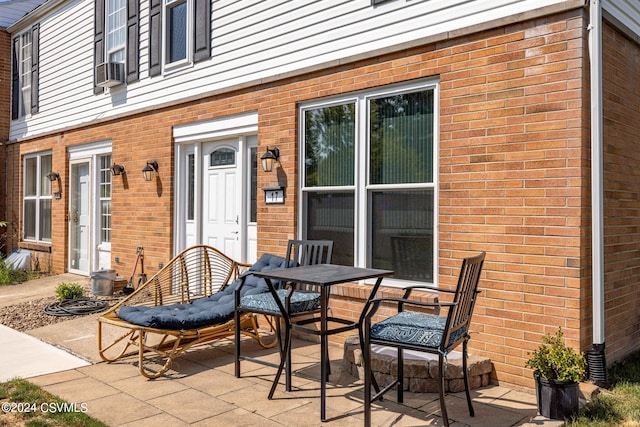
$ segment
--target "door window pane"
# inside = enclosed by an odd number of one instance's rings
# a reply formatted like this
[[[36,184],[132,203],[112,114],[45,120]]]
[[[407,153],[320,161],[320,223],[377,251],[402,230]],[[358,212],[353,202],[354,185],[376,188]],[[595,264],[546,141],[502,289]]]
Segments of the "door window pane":
[[[194,220],[195,212],[195,155],[190,153],[187,157],[187,220]]]
[[[249,222],[253,223],[257,223],[257,195],[258,191],[257,186],[257,148],[253,146],[250,150],[250,205]]]
[[[111,242],[111,204],[112,182],[112,176],[110,167],[112,158],[111,155],[103,155],[99,157],[100,165],[100,180],[99,184],[100,188],[100,238],[102,243]]]

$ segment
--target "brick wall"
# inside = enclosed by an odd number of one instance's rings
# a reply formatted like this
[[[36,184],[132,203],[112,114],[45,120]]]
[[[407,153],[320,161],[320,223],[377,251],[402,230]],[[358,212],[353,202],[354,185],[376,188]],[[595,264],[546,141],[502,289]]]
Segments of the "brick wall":
[[[110,123],[103,123],[12,146],[11,163],[17,168],[19,155],[53,147],[55,169],[60,171],[65,188],[62,200],[54,201],[53,264],[58,273],[66,269],[68,186],[65,152],[67,146],[112,139],[113,161],[126,166],[127,174],[113,179],[112,194],[113,217],[112,256],[121,258],[121,264],[111,263],[120,274],[130,274],[137,246],[144,246],[148,275],[171,256],[173,231],[173,157],[172,126],[257,110],[259,154],[267,147],[279,147],[281,168],[275,174],[259,171],[258,188],[286,182],[288,189],[285,205],[258,204],[258,252],[284,253],[287,240],[296,236],[297,225],[298,147],[298,102],[417,79],[438,77],[440,82],[439,213],[439,249],[436,257],[440,284],[449,288],[456,284],[461,257],[484,250],[488,253],[480,285],[483,291],[473,320],[471,352],[492,358],[499,382],[532,387],[531,372],[523,367],[529,351],[538,346],[543,334],[563,328],[570,345],[587,351],[591,345],[590,198],[588,63],[584,10],[578,10],[419,47],[282,81],[209,98],[176,107],[162,109]],[[357,317],[363,300],[349,287],[337,289],[339,313]],[[160,166],[158,181],[144,182],[140,171],[147,160],[157,160]],[[632,265],[640,255],[630,250],[622,262]],[[619,282],[624,289],[637,284],[637,279],[626,277]],[[19,194],[9,198],[12,212],[19,210]],[[630,144],[637,140],[637,123],[626,140]],[[628,339],[615,339],[614,347]]]
[[[0,30],[0,131],[0,221],[7,221],[6,213],[5,200],[7,196],[6,191],[6,170],[5,166],[6,156],[6,148],[5,144],[9,136],[11,98],[11,41],[9,33],[4,30]],[[4,237],[6,229],[0,227],[0,254],[4,253],[5,245],[5,241]]]
[[[605,323],[607,362],[622,359],[627,353],[626,349],[637,347],[640,340],[640,272],[639,254],[640,230],[639,226],[640,204],[640,108],[640,46],[612,28],[606,26],[603,32],[603,137],[605,245]]]

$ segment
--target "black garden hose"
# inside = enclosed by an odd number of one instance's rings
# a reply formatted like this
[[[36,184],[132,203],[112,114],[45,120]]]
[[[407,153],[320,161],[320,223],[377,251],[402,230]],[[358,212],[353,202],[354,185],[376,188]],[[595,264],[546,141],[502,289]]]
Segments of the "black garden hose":
[[[95,300],[81,299],[77,299],[75,300],[65,300],[53,303],[44,308],[44,312],[49,315],[56,316],[65,316],[82,315],[96,313],[103,311],[109,307],[108,302]]]

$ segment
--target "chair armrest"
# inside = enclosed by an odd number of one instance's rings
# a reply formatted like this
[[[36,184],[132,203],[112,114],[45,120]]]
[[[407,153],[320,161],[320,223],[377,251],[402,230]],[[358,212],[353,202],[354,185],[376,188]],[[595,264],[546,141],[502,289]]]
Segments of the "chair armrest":
[[[435,292],[451,293],[455,293],[455,290],[451,290],[447,289],[437,288],[433,286],[425,285],[410,285],[412,286],[408,286],[401,288],[406,291],[411,291],[416,289],[420,289],[427,290]]]
[[[407,304],[414,305],[422,307],[445,307],[454,306],[458,303],[450,302],[423,302],[409,299],[405,298],[400,298],[388,297],[386,298],[378,298],[371,300],[371,304],[378,306],[384,302],[395,302],[399,304]]]

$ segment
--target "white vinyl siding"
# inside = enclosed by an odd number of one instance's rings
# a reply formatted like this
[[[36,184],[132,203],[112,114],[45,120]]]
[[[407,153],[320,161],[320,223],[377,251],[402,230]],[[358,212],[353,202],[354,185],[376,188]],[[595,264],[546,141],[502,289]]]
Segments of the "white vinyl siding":
[[[97,96],[93,96],[93,45],[92,22],[94,12],[92,0],[59,0],[61,5],[57,13],[50,13],[41,19],[40,115],[12,122],[10,139],[17,139],[74,127],[95,121],[97,117],[104,120],[270,81],[430,42],[567,9],[583,7],[583,0],[393,0],[372,7],[371,0],[294,1],[218,0],[211,3],[211,57],[207,59],[158,78],[149,78],[149,1],[140,1],[139,80],[135,85],[116,86]]]
[[[640,43],[640,2],[637,0],[603,0],[602,3],[603,12],[604,16],[617,22],[624,26],[627,34],[638,43]]]

